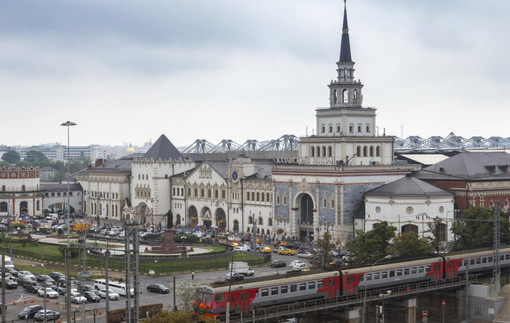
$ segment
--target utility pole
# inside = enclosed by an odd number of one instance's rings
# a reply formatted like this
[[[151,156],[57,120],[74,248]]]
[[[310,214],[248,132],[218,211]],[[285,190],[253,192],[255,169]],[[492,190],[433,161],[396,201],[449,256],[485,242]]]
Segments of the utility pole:
[[[124,223],[125,237],[125,280],[127,292],[126,295],[126,322],[131,323],[131,294],[130,271],[130,231],[128,228],[126,220]]]
[[[1,272],[2,286],[1,290],[2,296],[1,294],[2,300],[2,306],[1,310],[2,318],[2,322],[6,322],[6,303],[5,284],[6,286],[5,279],[5,252],[3,248],[1,257],[2,262],[1,267]]]
[[[134,248],[133,252],[134,260],[134,272],[133,276],[134,280],[134,316],[134,323],[138,323],[139,317],[139,279],[138,275],[139,265],[139,241],[138,228],[135,228],[134,233]]]
[[[501,273],[499,252],[500,246],[500,201],[495,201],[494,214],[494,226],[493,241],[494,239],[493,246],[493,260],[494,258],[493,267],[493,281],[496,288],[496,293],[499,293],[500,289],[500,273]]]

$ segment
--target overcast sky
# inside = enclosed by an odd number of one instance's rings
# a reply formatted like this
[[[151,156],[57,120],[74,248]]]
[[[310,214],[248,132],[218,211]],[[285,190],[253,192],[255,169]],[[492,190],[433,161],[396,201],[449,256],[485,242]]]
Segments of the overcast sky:
[[[33,145],[67,141],[66,130],[58,125],[68,119],[79,124],[71,129],[71,145],[142,143],[164,134],[177,146],[189,146],[196,139],[206,139],[215,145],[222,139],[231,139],[242,145],[247,139],[268,140],[290,133],[301,137],[315,129],[315,108],[328,106],[328,83],[336,76],[335,65],[339,55],[343,0],[61,0],[16,0],[0,2],[0,145]],[[357,77],[364,83],[364,105],[377,108],[378,132],[399,136],[417,135],[427,138],[433,135],[447,136],[449,132],[468,138],[476,135],[509,137],[510,44],[507,34],[510,29],[510,0],[348,0],[348,12],[352,52]]]

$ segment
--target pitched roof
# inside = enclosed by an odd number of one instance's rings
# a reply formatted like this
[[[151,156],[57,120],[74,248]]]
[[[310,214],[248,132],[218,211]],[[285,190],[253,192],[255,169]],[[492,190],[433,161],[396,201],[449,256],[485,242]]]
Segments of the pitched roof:
[[[374,196],[397,197],[448,197],[453,196],[453,194],[440,188],[410,176],[407,176],[398,180],[368,191],[365,194],[365,196]]]
[[[503,152],[472,152],[466,151],[451,157],[417,172],[415,176],[422,179],[465,180],[483,180],[506,179],[510,179],[510,154]]]
[[[160,159],[163,160],[173,159],[174,160],[180,159],[184,159],[183,155],[179,151],[169,140],[165,135],[161,135],[157,140],[145,154],[144,158],[156,160]]]

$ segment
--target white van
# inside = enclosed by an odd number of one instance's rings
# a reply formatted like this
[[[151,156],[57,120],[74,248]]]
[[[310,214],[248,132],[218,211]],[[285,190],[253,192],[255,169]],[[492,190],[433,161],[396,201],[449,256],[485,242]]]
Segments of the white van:
[[[11,257],[7,256],[5,256],[5,268],[14,268],[14,264],[13,263]],[[2,264],[1,260],[2,262],[2,258],[0,255],[0,269]]]

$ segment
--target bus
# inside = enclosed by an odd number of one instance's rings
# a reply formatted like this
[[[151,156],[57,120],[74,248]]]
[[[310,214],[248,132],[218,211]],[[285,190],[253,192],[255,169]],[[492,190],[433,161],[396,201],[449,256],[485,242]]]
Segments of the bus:
[[[126,296],[126,284],[118,281],[113,281],[109,280],[108,285],[108,287],[109,291],[113,291],[117,293],[121,296]],[[104,279],[98,279],[94,281],[94,288],[97,290],[106,289],[106,280]],[[134,297],[134,290],[131,286],[130,291],[130,295]]]

